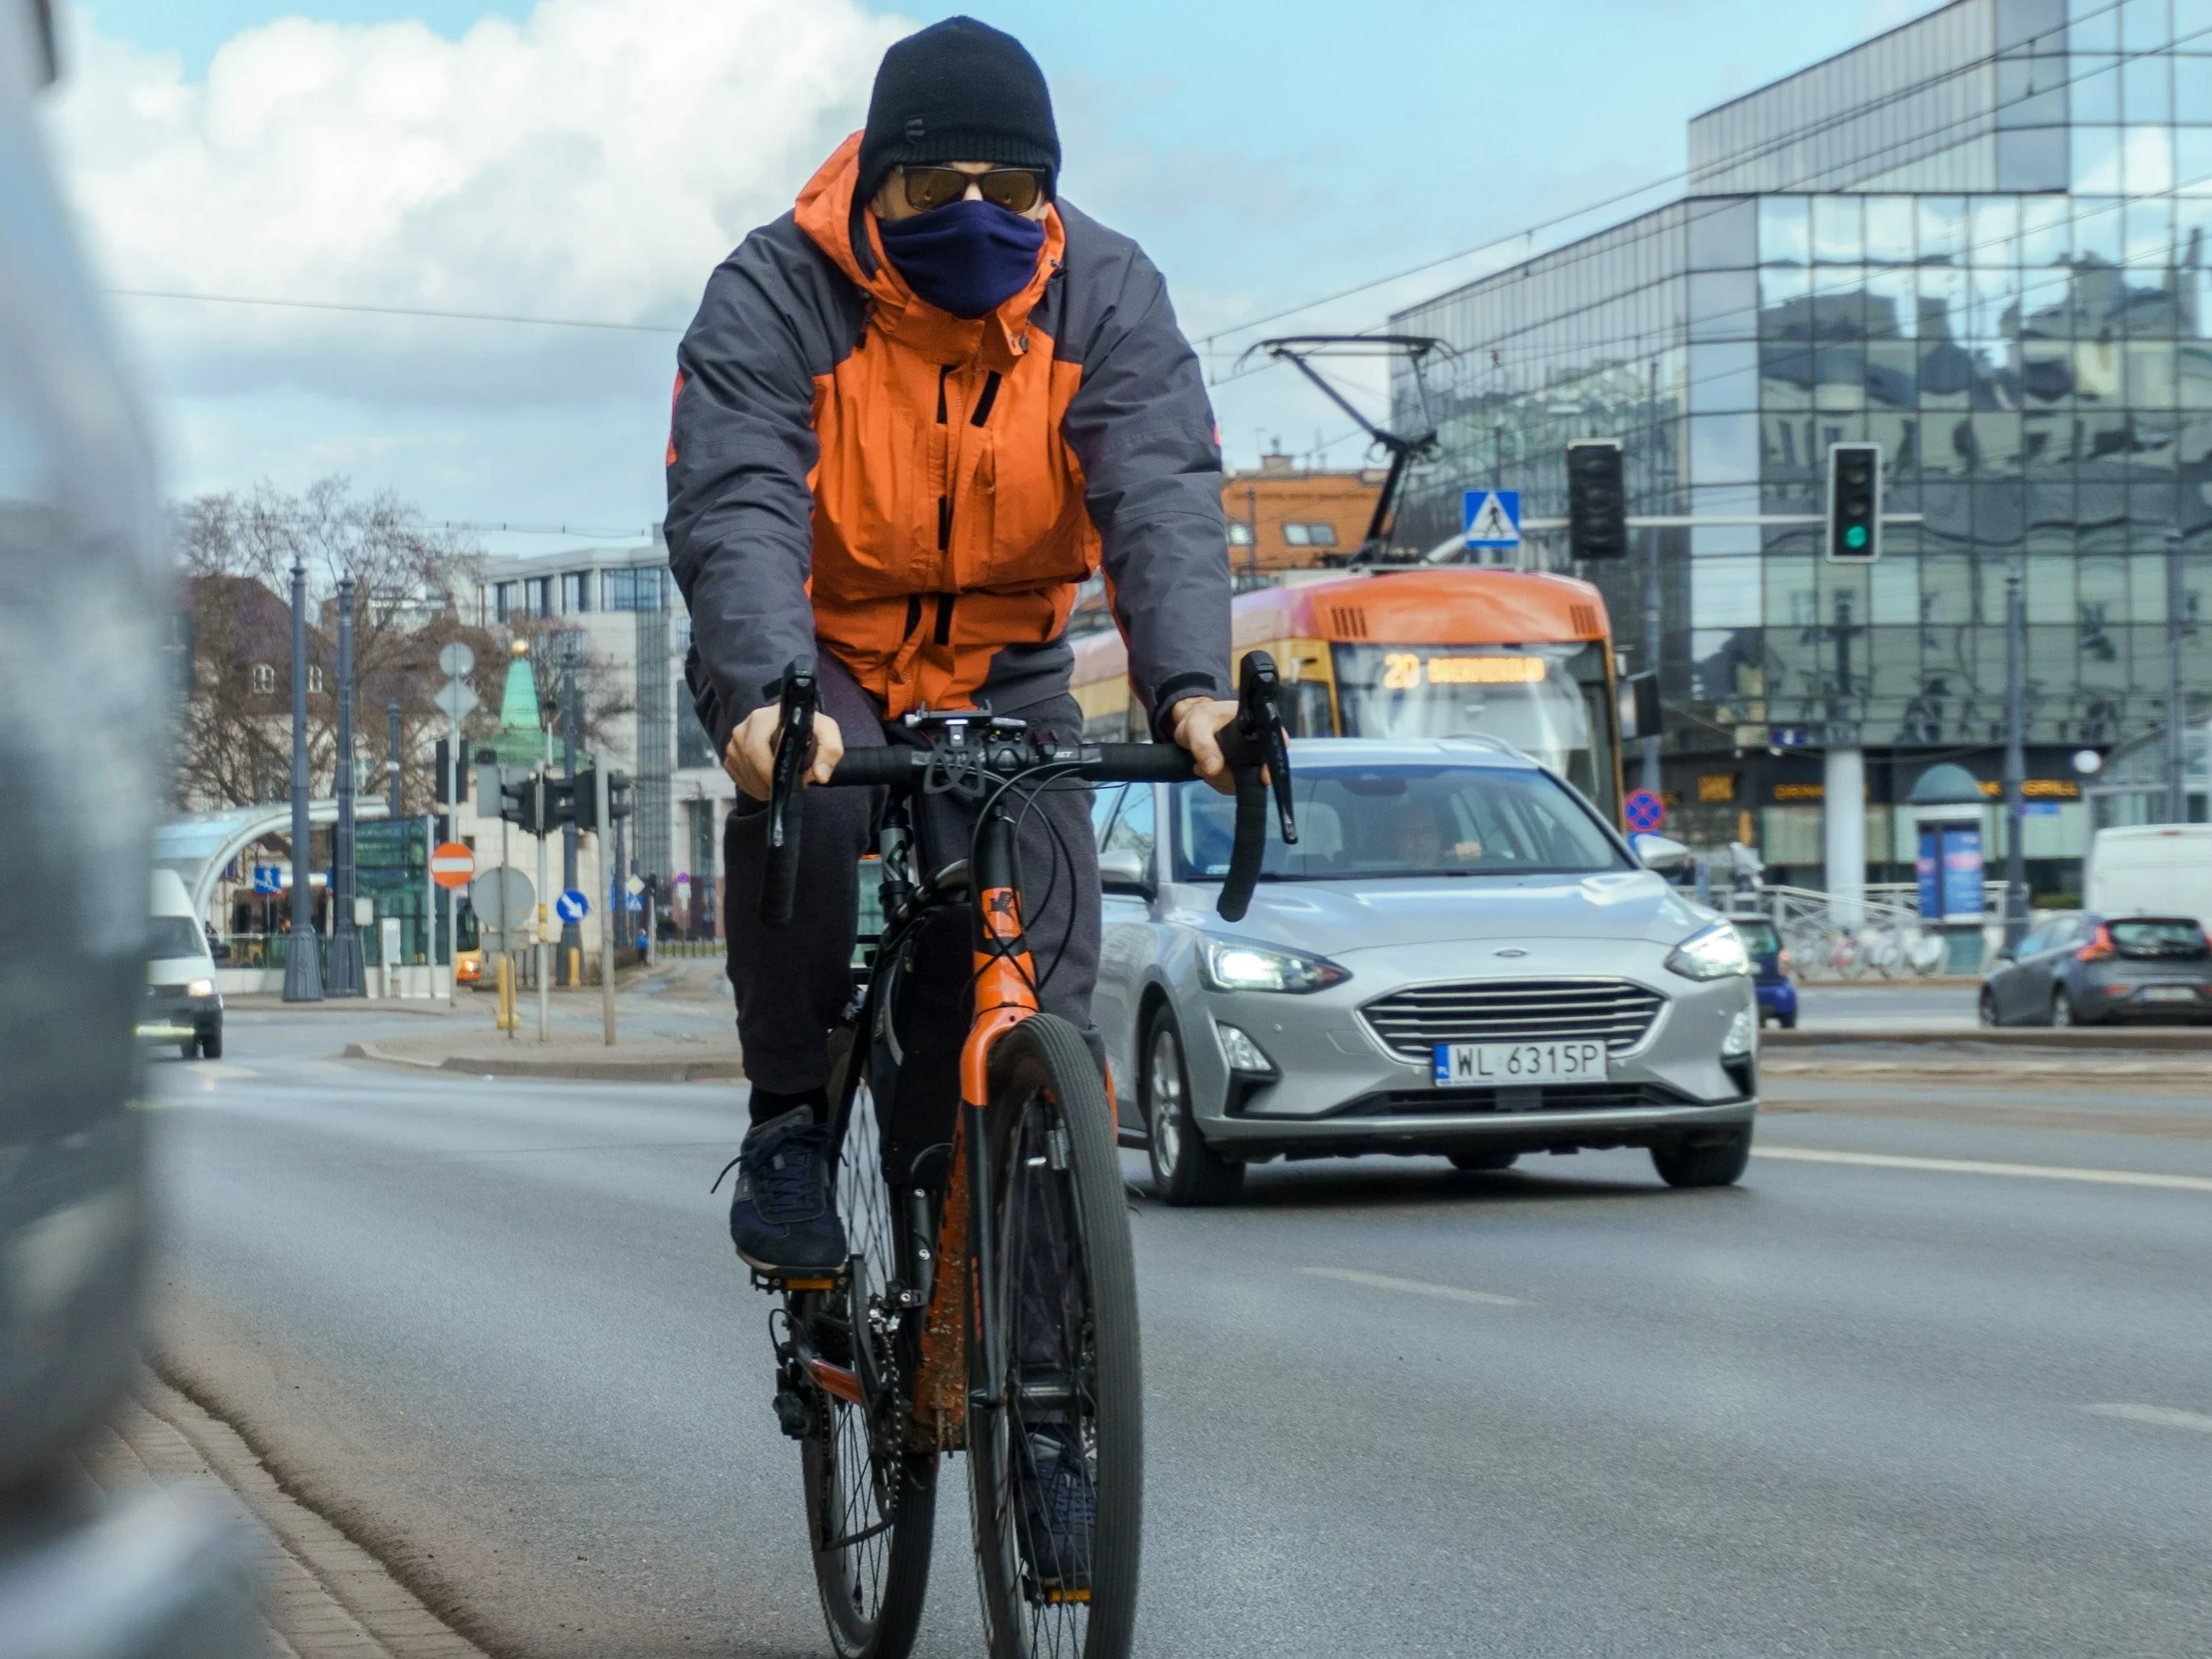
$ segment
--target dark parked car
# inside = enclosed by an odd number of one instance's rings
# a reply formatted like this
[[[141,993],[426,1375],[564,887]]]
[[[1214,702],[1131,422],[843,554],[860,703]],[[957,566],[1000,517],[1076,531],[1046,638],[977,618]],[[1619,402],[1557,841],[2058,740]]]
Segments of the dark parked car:
[[[1785,1030],[1794,1029],[1797,1021],[1798,1002],[1796,988],[1789,976],[1790,957],[1771,921],[1763,916],[1737,915],[1730,918],[1751,961],[1760,1024],[1771,1022]]]
[[[2062,913],[2044,917],[2012,951],[2004,952],[1985,977],[1979,998],[1980,1022],[1986,1026],[2043,1024],[2057,1026],[2123,1021],[2185,1023],[2212,1020],[2212,943],[2200,921],[2191,918],[2139,916],[2107,917],[2091,913]]]

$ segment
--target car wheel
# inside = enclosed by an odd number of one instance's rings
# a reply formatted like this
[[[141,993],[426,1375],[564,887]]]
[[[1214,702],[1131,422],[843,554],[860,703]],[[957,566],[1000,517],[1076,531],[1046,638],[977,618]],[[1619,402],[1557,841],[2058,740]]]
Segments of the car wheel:
[[[2002,1024],[1994,998],[1990,991],[1985,988],[1980,993],[1978,1002],[1978,1023],[1982,1028],[1993,1029]]]
[[[203,1059],[213,1060],[222,1059],[223,1048],[222,1026],[216,1024],[200,1032],[198,1038],[198,1051]]]
[[[1206,1143],[1192,1114],[1188,1073],[1180,1032],[1173,1014],[1164,1006],[1156,1012],[1148,1027],[1144,1064],[1139,1080],[1151,1164],[1157,1187],[1168,1204],[1177,1206],[1216,1205],[1231,1200],[1242,1184],[1245,1166],[1222,1159]]]
[[[2070,1028],[2078,1024],[2071,1000],[2066,991],[2062,988],[2054,991],[2049,1023],[2051,1027],[2058,1029]]]
[[[1778,1023],[1784,1030],[1793,1030],[1796,1028],[1798,1015],[1794,1010],[1787,1013],[1778,1016]]]
[[[1455,1169],[1468,1172],[1495,1172],[1510,1169],[1516,1162],[1519,1153],[1513,1152],[1468,1151],[1450,1153],[1448,1159]]]
[[[1656,1170],[1668,1186],[1680,1188],[1720,1187],[1733,1184],[1741,1177],[1747,1167],[1751,1146],[1751,1131],[1744,1128],[1714,1144],[1692,1145],[1681,1141],[1651,1147],[1650,1154]]]
[[[197,1057],[197,1041],[187,1040],[178,1046],[181,1060],[190,1062]]]

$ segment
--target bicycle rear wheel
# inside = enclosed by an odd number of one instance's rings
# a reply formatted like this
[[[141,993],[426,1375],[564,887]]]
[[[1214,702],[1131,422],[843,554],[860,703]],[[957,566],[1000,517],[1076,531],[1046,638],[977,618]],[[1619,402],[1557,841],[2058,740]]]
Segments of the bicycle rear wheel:
[[[994,1659],[1122,1659],[1130,1650],[1139,1581],[1142,1492],[1140,1358],[1130,1238],[1111,1116],[1097,1064],[1074,1027],[1056,1017],[1038,1014],[1012,1030],[994,1048],[980,1166],[988,1172],[988,1213],[974,1217],[969,1255],[982,1296],[990,1299],[994,1352],[985,1352],[972,1319],[968,1440],[975,1544],[989,1649]]]
[[[834,1168],[837,1208],[848,1232],[848,1279],[842,1289],[793,1298],[793,1322],[804,1322],[808,1340],[823,1359],[851,1373],[863,1398],[857,1401],[824,1387],[811,1389],[813,1408],[800,1448],[809,1529],[819,1595],[834,1647],[841,1659],[902,1659],[911,1648],[926,1596],[933,1526],[937,1458],[907,1451],[904,1434],[912,1380],[906,1370],[912,1346],[884,1316],[902,1273],[897,1214],[882,1168],[882,1138],[872,1092],[862,1081],[841,1129]]]

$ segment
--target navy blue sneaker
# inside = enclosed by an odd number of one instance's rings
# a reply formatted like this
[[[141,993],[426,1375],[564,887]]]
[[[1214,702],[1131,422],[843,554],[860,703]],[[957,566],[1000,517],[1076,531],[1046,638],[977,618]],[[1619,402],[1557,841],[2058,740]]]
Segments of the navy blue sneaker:
[[[1072,1429],[1055,1425],[1035,1429],[1027,1435],[1028,1468],[1020,1484],[1025,1552],[1036,1589],[1048,1599],[1080,1598],[1091,1589],[1091,1566],[1096,1522],[1096,1490],[1077,1435]]]
[[[744,1139],[737,1161],[738,1180],[730,1214],[731,1233],[738,1255],[757,1271],[774,1277],[832,1275],[844,1268],[848,1253],[844,1232],[835,1213],[827,1164],[828,1133],[803,1106],[752,1128]]]

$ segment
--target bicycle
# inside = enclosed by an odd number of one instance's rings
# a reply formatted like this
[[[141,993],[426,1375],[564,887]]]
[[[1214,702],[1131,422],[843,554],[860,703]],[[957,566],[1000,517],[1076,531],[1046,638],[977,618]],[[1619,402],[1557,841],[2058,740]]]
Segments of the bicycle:
[[[890,790],[878,831],[883,931],[831,1046],[831,1158],[849,1256],[836,1278],[755,1281],[784,1297],[769,1317],[777,1363],[776,1419],[799,1444],[811,1552],[826,1624],[840,1659],[903,1659],[915,1635],[927,1586],[939,1458],[967,1450],[981,1601],[992,1659],[1123,1659],[1134,1632],[1142,1500],[1140,1365],[1133,1261],[1110,1098],[1097,1065],[1074,1025],[1038,1011],[1037,975],[1023,925],[1016,817],[1041,789],[1069,783],[1184,781],[1195,775],[1190,755],[1171,745],[1082,744],[972,709],[911,714],[886,726],[887,746],[848,750],[829,783]],[[1255,651],[1241,665],[1238,718],[1221,734],[1237,783],[1236,843],[1217,910],[1231,921],[1244,915],[1265,850],[1269,787],[1285,842],[1297,840],[1274,665]],[[760,913],[770,927],[789,922],[798,867],[799,778],[811,757],[817,692],[809,659],[785,674]],[[913,801],[950,792],[978,806],[965,860],[945,860]],[[1089,1516],[1072,1495],[1088,1485]]]

